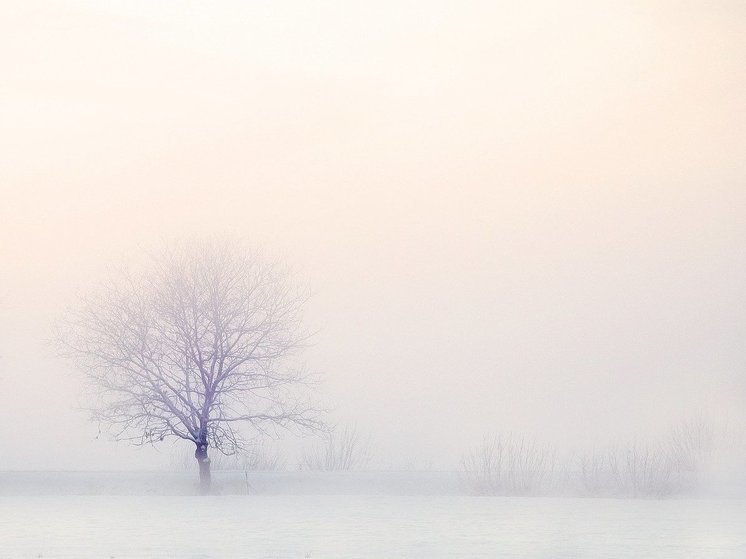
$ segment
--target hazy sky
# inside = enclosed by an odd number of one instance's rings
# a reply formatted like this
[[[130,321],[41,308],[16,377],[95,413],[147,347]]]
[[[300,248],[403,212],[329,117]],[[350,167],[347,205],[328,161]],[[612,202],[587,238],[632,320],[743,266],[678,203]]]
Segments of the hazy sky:
[[[307,311],[309,326],[321,329],[307,362],[326,376],[324,392],[340,420],[353,420],[373,437],[381,465],[392,467],[448,467],[485,431],[518,430],[569,446],[654,432],[697,412],[743,419],[746,406],[746,122],[746,4],[740,1],[430,2],[64,1],[0,1],[0,379],[1,468],[148,468],[163,460],[154,453],[93,439],[97,431],[75,407],[81,378],[45,346],[52,321],[105,273],[106,267],[184,234],[237,235],[288,257],[318,293]]]

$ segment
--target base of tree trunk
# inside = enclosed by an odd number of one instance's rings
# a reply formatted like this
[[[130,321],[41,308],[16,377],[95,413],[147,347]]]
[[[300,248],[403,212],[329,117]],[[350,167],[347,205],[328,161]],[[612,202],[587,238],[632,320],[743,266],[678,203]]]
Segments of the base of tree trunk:
[[[208,494],[211,490],[211,479],[210,460],[207,451],[207,444],[198,444],[195,453],[195,457],[198,463],[200,480],[200,494]]]

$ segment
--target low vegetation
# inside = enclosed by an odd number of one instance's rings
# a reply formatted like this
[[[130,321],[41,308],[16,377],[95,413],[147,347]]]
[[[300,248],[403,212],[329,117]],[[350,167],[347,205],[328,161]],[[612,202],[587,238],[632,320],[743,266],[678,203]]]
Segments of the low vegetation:
[[[715,429],[699,417],[680,422],[663,437],[649,441],[637,441],[596,449],[560,460],[555,448],[527,437],[498,435],[485,437],[482,442],[462,457],[462,471],[469,490],[479,495],[516,495],[571,494],[601,497],[659,498],[694,491],[699,487],[703,475],[710,468],[716,445]]]

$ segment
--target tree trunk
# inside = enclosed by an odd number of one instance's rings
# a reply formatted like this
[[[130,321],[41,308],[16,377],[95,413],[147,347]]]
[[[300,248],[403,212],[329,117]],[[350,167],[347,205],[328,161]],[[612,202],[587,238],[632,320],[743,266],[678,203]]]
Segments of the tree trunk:
[[[196,445],[195,456],[199,466],[200,482],[200,492],[203,494],[209,494],[211,487],[211,480],[210,461],[207,450],[208,446],[206,442],[201,442]]]

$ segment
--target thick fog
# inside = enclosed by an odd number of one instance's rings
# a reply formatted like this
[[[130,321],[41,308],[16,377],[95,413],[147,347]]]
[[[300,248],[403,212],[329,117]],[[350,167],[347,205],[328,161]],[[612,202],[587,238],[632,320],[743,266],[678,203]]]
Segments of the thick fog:
[[[253,2],[45,1],[3,2],[0,25],[0,421],[3,425],[1,470],[167,468],[172,444],[140,449],[111,441],[77,408],[84,380],[50,345],[53,322],[102,280],[111,267],[141,259],[176,238],[209,236],[243,239],[286,260],[314,293],[306,312],[307,327],[318,331],[304,360],[325,379],[319,389],[334,422],[353,423],[372,440],[372,467],[398,469],[457,468],[461,456],[486,433],[523,433],[567,450],[654,436],[686,418],[704,417],[714,425],[743,430],[746,414],[746,224],[745,5],[741,2]],[[304,442],[288,441],[287,461]]]

